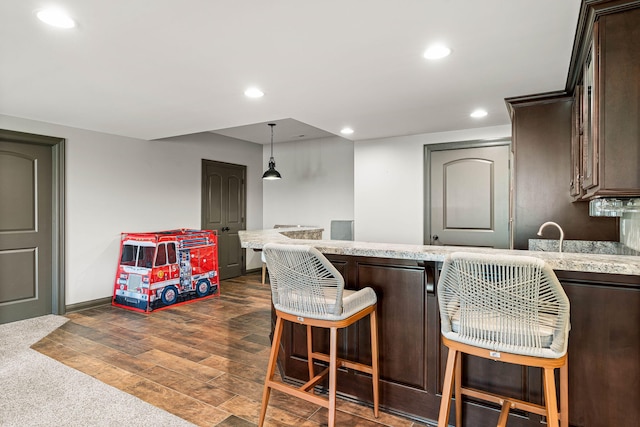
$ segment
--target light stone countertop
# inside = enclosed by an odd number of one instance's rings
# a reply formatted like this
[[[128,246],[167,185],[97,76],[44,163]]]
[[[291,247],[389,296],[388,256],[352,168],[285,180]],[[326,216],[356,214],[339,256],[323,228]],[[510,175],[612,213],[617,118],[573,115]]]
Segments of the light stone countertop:
[[[574,253],[593,254],[616,255],[628,255],[639,256],[640,252],[632,249],[619,242],[609,241],[593,241],[571,240],[563,240],[563,252]],[[536,251],[558,252],[559,244],[559,240],[547,239],[529,239],[528,249]]]
[[[532,256],[542,259],[546,262],[555,270],[560,270],[612,274],[633,275],[640,276],[640,256],[545,252],[541,251],[509,250],[471,247],[456,247],[365,242],[351,241],[298,239],[297,236],[304,237],[304,232],[320,234],[323,228],[303,227],[270,229],[260,230],[241,230],[239,234],[242,248],[261,250],[264,244],[274,242],[292,244],[302,244],[312,246],[325,254],[330,254],[429,261],[443,261],[447,254],[457,251]],[[290,234],[293,238],[287,237],[283,233]]]

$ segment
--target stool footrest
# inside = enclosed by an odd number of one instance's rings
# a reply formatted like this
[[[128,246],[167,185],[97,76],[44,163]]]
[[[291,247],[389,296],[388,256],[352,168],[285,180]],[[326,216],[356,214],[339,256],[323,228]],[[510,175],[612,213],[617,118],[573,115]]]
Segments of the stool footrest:
[[[307,401],[316,404],[325,408],[329,408],[329,401],[328,399],[315,394],[311,391],[306,391],[299,387],[292,386],[287,384],[274,381],[267,382],[267,386],[273,389],[275,389]]]
[[[344,359],[338,358],[337,361],[337,368],[345,368],[352,369],[369,374],[373,374],[372,366]],[[330,361],[330,356],[324,353],[312,352],[312,358],[316,360],[320,360],[329,363]]]
[[[492,393],[471,388],[462,387],[460,392],[464,395],[487,401],[501,405],[504,412],[504,405],[508,403],[509,404],[508,409],[518,409],[537,414],[547,416],[546,408],[544,406],[528,402],[513,398],[509,398],[505,399],[505,397]]]

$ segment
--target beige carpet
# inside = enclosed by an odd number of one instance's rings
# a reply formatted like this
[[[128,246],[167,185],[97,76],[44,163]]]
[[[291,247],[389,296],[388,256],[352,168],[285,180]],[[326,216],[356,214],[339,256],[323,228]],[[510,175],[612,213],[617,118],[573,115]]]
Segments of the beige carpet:
[[[0,427],[74,426],[142,426],[192,426],[194,425],[171,414],[60,363],[31,349],[30,346],[66,322],[63,316],[48,315],[36,318],[0,325]]]

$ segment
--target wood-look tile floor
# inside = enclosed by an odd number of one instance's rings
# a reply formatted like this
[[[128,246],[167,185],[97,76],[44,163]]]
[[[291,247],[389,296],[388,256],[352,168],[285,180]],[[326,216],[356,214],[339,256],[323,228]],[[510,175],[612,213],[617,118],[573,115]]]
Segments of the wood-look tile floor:
[[[270,347],[270,288],[260,283],[260,274],[251,274],[221,282],[221,296],[151,313],[147,315],[108,305],[68,314],[68,322],[31,347],[56,360],[199,426],[255,426],[258,420],[264,380]],[[327,424],[327,410],[272,390],[265,426],[321,426]],[[378,419],[374,418],[371,408],[340,399],[338,404],[337,425],[345,426],[420,426],[411,420],[381,412]]]

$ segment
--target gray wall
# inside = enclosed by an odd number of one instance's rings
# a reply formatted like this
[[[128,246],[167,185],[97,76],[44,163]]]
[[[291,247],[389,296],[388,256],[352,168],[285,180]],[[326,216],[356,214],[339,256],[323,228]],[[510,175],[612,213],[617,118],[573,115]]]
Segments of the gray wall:
[[[354,188],[353,184],[354,150],[354,142],[338,137],[324,138],[297,142],[274,144],[274,154],[276,168],[283,176],[282,180],[265,181],[263,191],[264,203],[263,228],[271,228],[277,224],[311,225],[325,228],[323,239],[330,239],[330,220],[352,220],[354,213]],[[266,169],[270,153],[270,146],[264,145],[263,168]]]

